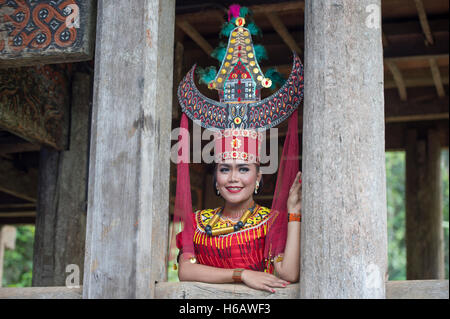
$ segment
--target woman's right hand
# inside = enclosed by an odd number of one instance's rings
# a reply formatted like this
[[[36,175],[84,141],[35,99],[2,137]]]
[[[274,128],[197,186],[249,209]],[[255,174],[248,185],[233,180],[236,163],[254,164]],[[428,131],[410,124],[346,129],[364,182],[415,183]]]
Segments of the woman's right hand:
[[[264,272],[254,271],[246,269],[241,273],[241,278],[244,284],[251,288],[261,290],[267,291],[275,294],[275,290],[272,288],[283,288],[287,286],[290,282],[281,279],[271,274]]]

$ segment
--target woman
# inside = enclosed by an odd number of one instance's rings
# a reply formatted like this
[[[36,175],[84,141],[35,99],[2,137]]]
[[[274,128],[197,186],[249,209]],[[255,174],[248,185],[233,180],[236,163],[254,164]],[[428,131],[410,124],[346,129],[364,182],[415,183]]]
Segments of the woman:
[[[247,23],[245,19],[249,10],[234,4],[230,8],[228,21],[221,30],[221,34],[229,37],[227,47],[219,47],[215,55],[222,65],[216,73],[214,68],[203,70],[200,80],[219,93],[220,101],[215,101],[204,96],[196,87],[194,79],[195,65],[185,76],[178,88],[178,98],[182,110],[181,127],[184,132],[188,131],[188,117],[203,127],[215,131],[215,148],[216,166],[214,171],[216,192],[224,199],[223,207],[192,212],[188,166],[184,159],[180,160],[177,167],[177,186],[174,213],[174,222],[183,221],[184,229],[177,237],[177,245],[180,249],[179,260],[179,278],[183,281],[196,281],[212,283],[242,282],[250,287],[271,292],[299,280],[301,186],[301,175],[298,171],[298,157],[297,108],[303,97],[303,67],[299,57],[293,52],[293,67],[289,77],[278,91],[261,101],[261,90],[272,87],[273,83],[268,71],[264,74],[259,65],[260,60],[264,58],[264,50],[254,50],[252,35],[260,34],[253,22]],[[287,119],[289,123],[274,197],[273,210],[257,205],[252,198],[260,189],[262,175],[259,168],[262,140],[262,131],[273,127]],[[286,228],[286,211],[289,221]]]
[[[223,208],[199,211],[195,213],[197,237],[204,237],[203,244],[208,236],[206,227],[214,215],[220,214],[219,221],[226,225],[236,225],[245,212],[252,211],[245,225],[239,231],[228,234],[218,235],[219,243],[216,244],[220,247],[225,242],[231,246],[236,242],[240,245],[241,232],[246,232],[245,237],[250,237],[252,233],[262,233],[253,237],[253,243],[246,245],[252,249],[243,253],[239,250],[230,248],[231,253],[227,255],[219,250],[217,254],[213,253],[215,241],[209,248],[201,249],[202,243],[196,244],[196,251],[200,252],[194,263],[191,255],[181,254],[179,260],[179,280],[184,281],[198,281],[210,283],[226,283],[241,281],[249,287],[274,293],[274,288],[286,287],[289,283],[298,281],[299,275],[300,247],[300,220],[296,216],[300,216],[301,202],[301,171],[297,175],[295,181],[291,187],[287,204],[289,214],[293,217],[289,223],[285,250],[283,258],[278,258],[274,264],[275,275],[270,273],[270,267],[258,267],[254,265],[265,265],[263,257],[265,233],[264,229],[273,217],[269,209],[256,205],[253,199],[253,194],[258,192],[262,177],[258,164],[248,162],[240,160],[226,160],[216,165],[215,171],[216,189],[225,202]],[[216,254],[222,258],[213,258]],[[210,235],[210,241],[214,241]],[[255,216],[261,217],[256,220]]]

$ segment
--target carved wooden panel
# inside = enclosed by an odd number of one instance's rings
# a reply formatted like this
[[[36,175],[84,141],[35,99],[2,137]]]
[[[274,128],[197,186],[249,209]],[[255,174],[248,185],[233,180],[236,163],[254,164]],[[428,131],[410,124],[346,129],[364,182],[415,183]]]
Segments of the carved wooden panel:
[[[96,1],[88,0],[0,0],[0,67],[26,66],[47,63],[54,63],[76,61],[91,60],[93,55]]]

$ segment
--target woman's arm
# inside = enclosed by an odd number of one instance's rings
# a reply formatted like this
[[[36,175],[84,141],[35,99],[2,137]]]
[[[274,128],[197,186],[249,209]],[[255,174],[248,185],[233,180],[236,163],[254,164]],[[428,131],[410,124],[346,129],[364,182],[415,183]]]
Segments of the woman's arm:
[[[178,276],[180,281],[196,281],[208,283],[232,283],[233,281],[232,277],[233,269],[228,269],[209,266],[190,262],[189,259],[185,258],[184,259],[182,254],[180,257],[179,268]]]
[[[179,265],[179,272],[178,274],[180,281],[196,281],[208,283],[233,283],[232,275],[234,270],[215,267],[195,263],[191,263],[188,258],[184,258],[181,254]],[[273,275],[268,273],[249,270],[245,269],[242,273],[241,278],[244,284],[252,288],[267,291],[274,293],[276,291],[272,288],[283,288],[290,283]]]
[[[276,271],[280,278],[292,282],[296,282],[299,280],[300,266],[300,227],[301,223],[296,221],[288,222],[288,226],[286,244],[283,259],[281,262],[275,262],[274,266]],[[289,214],[290,213],[300,214],[301,210],[301,190],[302,192],[301,183],[301,172],[299,172],[296,177],[294,182],[290,190],[287,206]]]

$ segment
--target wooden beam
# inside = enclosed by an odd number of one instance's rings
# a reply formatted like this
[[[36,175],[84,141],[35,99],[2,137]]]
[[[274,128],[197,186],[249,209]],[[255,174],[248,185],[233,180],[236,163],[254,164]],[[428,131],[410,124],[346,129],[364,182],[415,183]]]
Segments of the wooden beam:
[[[402,75],[401,72],[397,66],[394,62],[388,60],[386,63],[393,76],[395,83],[397,87],[400,98],[403,102],[407,100],[407,95],[406,86]]]
[[[262,14],[271,13],[269,12],[277,13],[297,11],[304,11],[305,5],[305,1],[303,0],[298,0],[296,1],[280,1],[276,3],[256,5],[252,6],[250,6],[250,8],[254,14]]]
[[[0,83],[4,83],[0,89],[0,127],[37,145],[46,145],[59,150],[66,148],[68,143],[69,103],[69,81],[65,67],[61,65],[45,65],[36,67],[0,70]]]
[[[276,31],[291,50],[295,51],[299,56],[302,52],[302,51],[296,43],[296,42],[289,32],[288,30],[282,21],[276,13],[272,12],[268,12],[267,11],[266,16]]]
[[[74,0],[71,4],[64,7],[50,1],[42,1],[38,4],[21,1],[18,5],[14,2],[4,1],[0,10],[0,68],[17,67],[68,62],[92,60],[95,38],[95,23],[96,1],[84,0]],[[34,20],[39,15],[39,23]],[[79,17],[77,21],[71,18]]]
[[[280,1],[276,3],[262,4],[258,5],[248,6],[254,15],[263,15],[269,12],[280,13],[297,11],[304,10],[305,3],[304,0],[298,0],[294,1]],[[218,16],[222,16],[227,13],[220,10],[215,9],[213,10],[203,10],[199,12],[179,14],[175,17],[178,19],[186,19],[189,21],[202,21],[206,17],[210,17],[211,15]]]
[[[434,58],[429,59],[429,60],[432,76],[436,89],[438,96],[441,98],[445,97],[445,92],[440,72],[435,58]],[[448,83],[448,75],[446,79]]]
[[[399,97],[395,90],[392,89],[384,91],[385,103],[385,119],[386,123],[401,122],[424,121],[444,119],[449,119],[449,105],[448,100],[437,98],[433,88],[429,87],[430,88],[417,88],[412,91],[407,101],[402,101]]]
[[[0,191],[1,191],[19,198],[27,200],[32,202],[36,202],[37,197],[38,179],[38,174],[37,170],[33,169],[29,169],[28,171],[21,171],[15,167],[12,162],[5,160],[0,159]]]
[[[31,143],[20,143],[18,144],[1,144],[0,155],[10,154],[14,153],[31,152],[39,151],[41,147],[42,146]]]
[[[389,45],[389,41],[385,33],[383,31],[382,33],[382,41],[383,47],[387,47]]]
[[[436,83],[434,79],[430,75],[429,70],[423,69],[412,69],[410,70],[404,70],[402,73],[404,79],[405,87],[408,88],[432,87],[436,87]],[[441,77],[441,82],[442,86],[447,85],[445,86],[449,86],[448,69],[443,72],[443,73],[439,72]],[[384,86],[385,90],[395,88],[397,88],[395,81],[392,79],[385,79]],[[444,97],[445,95],[445,90],[443,86],[442,88],[444,91]]]
[[[449,280],[408,280],[406,281],[388,281],[386,284],[386,298],[389,299],[449,299]]]
[[[156,295],[161,299],[175,298],[178,299],[197,299],[201,298],[210,299],[221,299],[225,300],[240,299],[298,299],[298,283],[291,284],[284,288],[280,289],[274,294],[252,289],[240,284],[210,284],[194,282],[160,282],[156,284]],[[410,281],[388,281],[386,284],[386,299],[449,299],[449,280],[412,280]],[[82,299],[82,287],[78,288],[56,287],[29,287],[25,288],[0,288],[0,299]]]
[[[0,211],[2,211],[14,209],[18,209],[33,208],[33,211],[36,205],[35,203],[16,203],[18,204],[13,203],[10,203],[6,204],[0,204]]]
[[[422,0],[414,0],[417,10],[421,26],[426,39],[427,44],[432,45],[434,44],[434,42],[429,23],[428,22],[427,16]]]
[[[99,8],[94,90],[89,176],[86,252],[83,293],[84,298],[153,298],[155,282],[165,281],[167,277],[167,259],[169,212],[170,145],[171,126],[175,11],[175,0],[158,0],[136,1],[131,5],[129,1],[119,1],[111,5],[110,0],[99,0]],[[117,34],[127,34],[118,42]],[[134,54],[129,54],[129,47],[133,47]]]
[[[381,7],[381,0],[346,1],[344,6],[325,0],[305,1],[305,90],[303,132],[302,168],[304,181],[302,209],[304,213],[302,221],[301,241],[300,294],[302,298],[385,298],[385,284],[387,268],[386,184],[385,155],[383,76],[383,49],[381,39],[381,28],[367,28],[362,22],[366,17],[365,8],[370,5]],[[345,70],[345,76],[340,76],[338,70]]]
[[[82,288],[54,287],[26,287],[22,288],[0,288],[0,299],[82,299]]]
[[[21,211],[23,212],[17,211],[13,211],[15,212],[0,212],[0,221],[1,223],[1,218],[5,218],[22,217],[34,217],[36,216],[36,212],[34,211]]]
[[[181,19],[177,19],[176,24],[179,28],[183,30],[199,47],[203,49],[203,50],[208,56],[212,53],[213,49],[211,45],[208,42],[186,19],[179,18]]]

